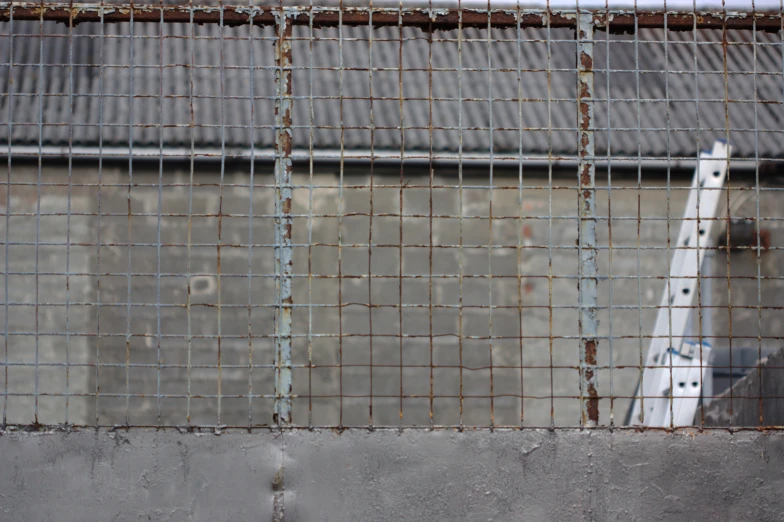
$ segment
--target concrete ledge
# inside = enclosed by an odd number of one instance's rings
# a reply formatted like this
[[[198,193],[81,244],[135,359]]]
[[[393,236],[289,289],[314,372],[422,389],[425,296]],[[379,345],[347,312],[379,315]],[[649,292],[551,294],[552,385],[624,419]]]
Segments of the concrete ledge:
[[[167,431],[134,430],[127,432],[87,431],[49,434],[7,433],[0,438],[0,519],[36,521],[213,520],[258,520],[260,513],[272,512],[271,483],[280,463],[280,447],[274,440],[245,435],[208,436]]]
[[[42,434],[5,432],[0,438],[0,512],[4,520],[274,520],[274,496],[283,497],[284,520],[627,520],[782,520],[784,513],[784,432],[641,433],[626,431],[479,431],[473,432],[379,431],[255,433],[235,432],[211,435],[137,429],[126,432],[92,431]]]

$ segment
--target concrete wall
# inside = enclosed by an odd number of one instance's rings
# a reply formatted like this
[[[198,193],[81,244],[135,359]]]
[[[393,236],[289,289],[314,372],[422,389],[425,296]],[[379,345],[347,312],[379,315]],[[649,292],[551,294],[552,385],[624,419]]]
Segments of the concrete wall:
[[[559,172],[550,187],[541,172],[526,172],[523,191],[519,191],[517,173],[496,171],[491,197],[486,170],[466,171],[461,192],[454,168],[437,171],[431,201],[428,176],[420,170],[404,168],[402,203],[400,170],[375,170],[370,225],[370,177],[366,167],[345,171],[342,192],[337,166],[319,166],[311,182],[306,166],[296,166],[294,182],[294,303],[294,423],[302,425],[429,425],[432,362],[433,423],[459,424],[461,373],[465,425],[495,425],[558,426],[579,424],[577,289],[577,200],[572,173]],[[74,168],[70,194],[63,165],[44,166],[39,190],[37,167],[20,163],[13,168],[11,192],[0,186],[10,223],[0,220],[1,235],[8,240],[8,345],[6,420],[13,425],[35,422],[36,391],[40,423],[163,425],[261,425],[271,422],[274,352],[273,178],[269,164],[256,167],[252,199],[248,165],[228,165],[221,191],[217,164],[199,164],[191,187],[187,168],[165,164],[160,192],[157,165],[135,164],[130,192],[127,164],[106,164],[100,178],[94,164],[81,164]],[[690,177],[673,177],[668,192],[665,173],[644,172],[640,191],[635,176],[613,175],[611,199],[604,183],[597,197],[599,244],[609,246],[612,224],[612,259],[606,247],[599,254],[600,281],[600,305],[617,307],[599,312],[601,340],[598,355],[601,424],[621,423],[640,375],[639,366],[656,313],[668,268],[667,237],[676,237]],[[756,254],[749,251],[713,257],[713,318],[716,350],[746,346],[763,352],[778,348],[784,327],[775,308],[783,305],[781,250],[763,253],[758,281]],[[780,219],[784,213],[775,192],[762,190],[760,216]],[[756,215],[755,199],[747,200],[733,212],[750,218]],[[768,221],[773,246],[784,243],[777,221]],[[369,254],[366,246],[370,233],[376,245]],[[750,192],[731,191],[732,202]]]
[[[0,518],[10,521],[153,520],[283,520],[288,521],[389,520],[661,520],[772,521],[784,518],[784,438],[780,433],[714,432],[677,434],[594,431],[477,431],[473,432],[381,431],[254,433],[225,431],[221,436],[136,429],[129,431],[88,431],[46,434],[5,432],[0,439]]]

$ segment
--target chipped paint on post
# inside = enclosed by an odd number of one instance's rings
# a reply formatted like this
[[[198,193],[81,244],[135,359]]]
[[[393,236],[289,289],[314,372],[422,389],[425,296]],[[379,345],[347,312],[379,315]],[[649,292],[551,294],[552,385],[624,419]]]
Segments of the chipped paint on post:
[[[594,84],[593,61],[593,19],[590,13],[580,13],[577,34],[578,40],[577,51],[578,87],[579,167],[578,179],[579,187],[579,252],[580,262],[578,283],[580,312],[579,319],[580,347],[580,386],[581,420],[583,426],[596,426],[598,422],[597,370],[596,363],[598,321],[596,312],[597,302],[597,253],[596,232],[594,135],[592,126],[593,116],[593,92]]]
[[[291,215],[292,197],[291,185],[293,166],[291,157],[292,145],[292,55],[290,39],[293,30],[284,10],[280,15],[276,28],[277,40],[275,44],[276,76],[276,100],[275,105],[276,127],[275,191],[276,195],[275,208],[275,275],[276,308],[275,321],[276,355],[274,422],[279,426],[285,426],[291,424],[291,401],[292,379],[291,373],[292,275],[292,219]]]

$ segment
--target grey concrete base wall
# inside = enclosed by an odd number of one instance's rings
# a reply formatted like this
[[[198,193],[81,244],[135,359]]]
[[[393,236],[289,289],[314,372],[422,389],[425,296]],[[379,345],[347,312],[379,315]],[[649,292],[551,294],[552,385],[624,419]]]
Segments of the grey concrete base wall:
[[[155,520],[273,520],[276,503],[285,521],[349,520],[783,520],[784,515],[784,433],[738,432],[671,433],[616,431],[476,431],[472,432],[380,431],[315,431],[203,434],[147,430],[87,431],[40,434],[6,432],[0,436],[0,519],[12,521]]]

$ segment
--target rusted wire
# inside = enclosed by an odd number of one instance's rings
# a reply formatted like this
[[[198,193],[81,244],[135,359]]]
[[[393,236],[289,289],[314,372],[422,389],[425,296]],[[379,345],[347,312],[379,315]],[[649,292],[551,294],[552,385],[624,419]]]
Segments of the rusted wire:
[[[784,30],[781,13],[657,13],[314,7],[211,7],[16,3],[0,5],[0,113],[7,173],[3,187],[3,426],[174,426],[192,429],[409,428],[622,428],[618,413],[635,401],[673,398],[639,394],[638,382],[651,366],[642,359],[651,340],[695,341],[725,355],[713,362],[715,390],[704,388],[695,427],[741,429],[739,414],[753,402],[755,425],[776,424],[775,399],[760,376],[784,371],[774,355],[784,337],[779,325],[782,239],[781,189]],[[689,306],[667,306],[669,315],[692,314],[693,330],[685,336],[652,333],[660,293],[669,287],[674,242],[698,154],[719,137],[736,147],[720,211],[710,219],[724,239],[707,238],[705,264],[697,269],[697,300]]]

